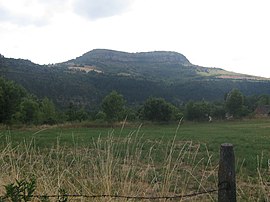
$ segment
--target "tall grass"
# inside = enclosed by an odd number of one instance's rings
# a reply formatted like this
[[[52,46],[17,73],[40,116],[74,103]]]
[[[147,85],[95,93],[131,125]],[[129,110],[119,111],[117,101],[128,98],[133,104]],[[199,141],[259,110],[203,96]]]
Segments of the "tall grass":
[[[212,162],[212,155],[208,150],[206,145],[195,143],[191,141],[178,141],[174,138],[168,141],[164,140],[146,140],[140,135],[139,129],[124,137],[120,134],[115,134],[111,131],[106,138],[100,138],[95,139],[87,146],[78,145],[74,137],[73,142],[73,146],[66,146],[61,143],[61,137],[50,147],[46,148],[37,148],[34,137],[31,141],[23,141],[18,144],[14,144],[8,135],[6,136],[4,145],[0,151],[0,195],[4,194],[4,185],[14,182],[15,179],[26,179],[35,178],[37,182],[36,194],[43,194],[52,195],[57,194],[59,189],[64,189],[70,194],[80,194],[95,195],[99,194],[114,195],[137,196],[171,196],[192,193],[217,188],[217,162]],[[261,163],[263,162],[262,157],[258,159],[257,178],[250,178],[241,173],[241,164],[239,165],[238,186],[238,199],[245,201],[256,201],[260,200],[269,201],[269,171],[262,169]],[[217,194],[207,194],[202,196],[193,197],[191,201],[217,201]],[[94,198],[90,201],[126,201],[126,199]]]

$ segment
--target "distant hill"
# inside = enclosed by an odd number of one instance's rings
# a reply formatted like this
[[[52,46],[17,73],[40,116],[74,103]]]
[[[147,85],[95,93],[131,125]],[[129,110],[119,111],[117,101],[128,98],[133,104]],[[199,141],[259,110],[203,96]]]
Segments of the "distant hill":
[[[71,102],[84,106],[90,109],[94,109],[98,107],[103,97],[111,91],[116,90],[124,95],[130,105],[136,105],[141,103],[150,96],[163,97],[169,101],[178,104],[191,100],[222,100],[225,93],[229,92],[232,88],[237,88],[242,91],[245,95],[266,94],[270,94],[270,81],[264,78],[230,72],[217,68],[207,68],[192,64],[184,55],[174,52],[161,51],[137,53],[128,53],[110,50],[98,49],[86,53],[79,57],[62,63],[51,65],[41,65],[35,64],[28,60],[0,57],[0,72],[2,76],[15,81],[25,87],[26,89],[40,97],[46,96],[52,99],[61,107],[66,107]]]
[[[222,78],[239,79],[260,80],[264,80],[264,78],[230,72],[224,70],[219,68],[207,68],[191,64],[185,56],[177,52],[159,51],[150,52],[130,53],[100,49],[95,49],[80,56],[74,59],[61,64],[63,64],[72,69],[86,71],[94,71],[107,74],[114,74],[124,76],[138,77],[147,79],[156,80],[179,81],[179,80],[184,81],[192,79],[205,78]]]

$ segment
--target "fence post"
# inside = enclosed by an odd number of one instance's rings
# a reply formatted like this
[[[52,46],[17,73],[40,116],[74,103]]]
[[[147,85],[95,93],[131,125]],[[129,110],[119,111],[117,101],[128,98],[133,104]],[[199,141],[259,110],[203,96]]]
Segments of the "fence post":
[[[236,189],[235,168],[235,158],[234,154],[233,145],[228,143],[223,143],[225,144],[221,144],[220,151],[220,157],[218,175],[218,190],[219,188],[218,195],[218,202],[236,202]]]

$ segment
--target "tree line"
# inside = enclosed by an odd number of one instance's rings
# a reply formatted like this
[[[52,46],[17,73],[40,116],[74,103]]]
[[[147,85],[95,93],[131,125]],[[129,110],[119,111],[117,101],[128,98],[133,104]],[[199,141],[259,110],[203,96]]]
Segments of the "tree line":
[[[41,99],[29,93],[21,86],[13,82],[0,77],[0,123],[9,124],[53,124],[76,121],[80,122],[86,120],[102,122],[116,122],[126,119],[130,121],[143,121],[162,122],[179,121],[183,116],[186,120],[197,121],[221,120],[229,117],[234,118],[238,118],[250,116],[258,105],[270,105],[270,95],[250,96],[245,96],[237,89],[233,89],[224,96],[224,100],[217,102],[209,102],[204,100],[198,101],[190,101],[186,103],[175,105],[162,98],[150,97],[140,105],[131,107],[127,105],[125,98],[117,92],[113,91],[103,98],[102,102],[98,110],[94,111],[88,111],[83,107],[72,102],[64,109],[60,109],[56,108],[52,100],[46,97]]]

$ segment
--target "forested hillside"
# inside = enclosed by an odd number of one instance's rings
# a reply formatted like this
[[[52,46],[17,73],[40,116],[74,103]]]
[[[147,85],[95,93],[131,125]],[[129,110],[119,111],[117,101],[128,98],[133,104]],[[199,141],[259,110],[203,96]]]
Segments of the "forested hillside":
[[[67,107],[71,102],[79,106],[84,106],[88,109],[94,109],[98,108],[103,97],[114,90],[122,94],[130,105],[136,105],[141,103],[151,96],[156,97],[162,97],[175,104],[181,104],[190,100],[223,100],[225,94],[234,88],[238,88],[243,94],[248,95],[270,94],[270,80],[230,72],[217,68],[209,68],[193,65],[186,57],[178,53],[170,52],[127,53],[108,50],[93,50],[75,59],[63,63],[50,65],[41,65],[35,64],[28,60],[16,59],[0,57],[0,75],[22,85],[25,89],[41,98],[46,97],[51,98],[58,107]]]

